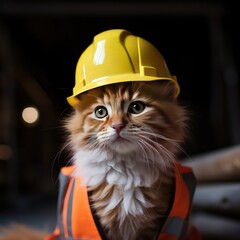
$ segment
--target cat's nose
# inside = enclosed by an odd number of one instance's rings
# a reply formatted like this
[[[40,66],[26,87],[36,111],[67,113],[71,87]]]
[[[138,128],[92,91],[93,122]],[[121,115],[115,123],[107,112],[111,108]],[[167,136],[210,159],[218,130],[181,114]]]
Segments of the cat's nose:
[[[123,123],[119,123],[115,122],[113,123],[112,123],[111,127],[115,129],[118,134],[119,134],[121,130],[125,127],[125,124]]]

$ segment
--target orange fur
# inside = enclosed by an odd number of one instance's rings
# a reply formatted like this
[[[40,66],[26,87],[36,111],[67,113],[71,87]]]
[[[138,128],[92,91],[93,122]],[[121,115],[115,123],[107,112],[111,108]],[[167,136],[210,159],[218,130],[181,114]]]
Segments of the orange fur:
[[[155,162],[145,164],[152,172],[156,167],[160,173],[152,186],[139,188],[144,197],[151,203],[152,207],[142,206],[144,210],[142,216],[129,214],[121,221],[120,217],[121,207],[121,203],[117,204],[115,208],[105,213],[106,209],[114,194],[114,192],[119,190],[119,185],[109,185],[106,181],[89,187],[93,191],[92,200],[102,225],[110,239],[118,240],[123,239],[151,239],[159,226],[159,220],[163,220],[171,206],[171,197],[174,190],[173,160],[180,149],[180,144],[185,140],[186,134],[187,117],[186,110],[176,102],[174,85],[170,82],[161,81],[146,83],[140,82],[116,84],[92,90],[79,96],[79,103],[74,114],[66,121],[66,129],[70,132],[69,139],[74,154],[80,148],[87,148],[91,149],[91,141],[96,141],[94,147],[98,148],[99,144],[96,139],[99,132],[103,137],[107,133],[109,126],[116,122],[124,123],[130,132],[143,126],[151,131],[144,139],[145,145],[154,148],[162,147],[162,154],[167,161],[159,163]],[[136,116],[124,112],[124,104],[135,100],[144,102],[145,105],[150,107],[150,110],[144,114]],[[111,115],[103,119],[96,119],[91,117],[94,110],[98,105],[103,106],[111,106]],[[103,152],[114,151],[107,143],[100,146]],[[152,151],[159,151],[159,149],[153,149]],[[156,137],[151,137],[151,133]],[[78,160],[74,160],[76,165]],[[138,171],[137,166],[135,171]]]

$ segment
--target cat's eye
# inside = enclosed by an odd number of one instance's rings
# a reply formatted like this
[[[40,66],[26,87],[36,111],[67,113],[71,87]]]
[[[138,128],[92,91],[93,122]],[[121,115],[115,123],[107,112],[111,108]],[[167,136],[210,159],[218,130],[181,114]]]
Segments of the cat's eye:
[[[128,111],[133,114],[139,114],[144,111],[145,107],[144,103],[143,103],[139,101],[134,101],[136,102],[132,102],[129,107]]]
[[[103,106],[98,106],[97,108],[96,106],[95,112],[94,112],[96,117],[100,119],[105,117],[109,114],[108,113],[107,109]]]

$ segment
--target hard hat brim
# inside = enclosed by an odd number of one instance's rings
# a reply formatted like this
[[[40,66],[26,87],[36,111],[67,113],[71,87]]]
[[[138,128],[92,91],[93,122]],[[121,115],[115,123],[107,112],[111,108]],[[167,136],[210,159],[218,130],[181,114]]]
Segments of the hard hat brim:
[[[80,91],[74,91],[76,89],[73,89],[73,94],[73,95],[68,97],[67,100],[70,105],[74,107],[78,104],[78,99],[76,99],[76,96],[89,90],[108,85],[118,83],[128,82],[143,81],[147,82],[150,81],[167,80],[172,81],[175,85],[176,89],[176,93],[175,97],[179,96],[180,88],[177,81],[176,76],[166,77],[146,76],[139,74],[122,74],[124,75],[112,76],[108,76],[95,79],[89,84],[85,85]]]

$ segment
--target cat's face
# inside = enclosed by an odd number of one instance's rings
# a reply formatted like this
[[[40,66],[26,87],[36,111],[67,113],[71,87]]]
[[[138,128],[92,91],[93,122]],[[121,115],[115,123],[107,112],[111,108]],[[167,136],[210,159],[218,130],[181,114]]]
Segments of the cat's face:
[[[145,83],[141,82],[137,82],[114,84],[88,91],[79,96],[79,104],[76,108],[76,114],[70,118],[67,127],[71,133],[71,140],[76,151],[78,148],[95,149],[121,154],[137,153],[141,152],[146,155],[161,150],[167,154],[168,151],[174,152],[179,141],[183,141],[185,134],[185,122],[186,118],[184,109],[176,104],[174,85],[167,81]]]

